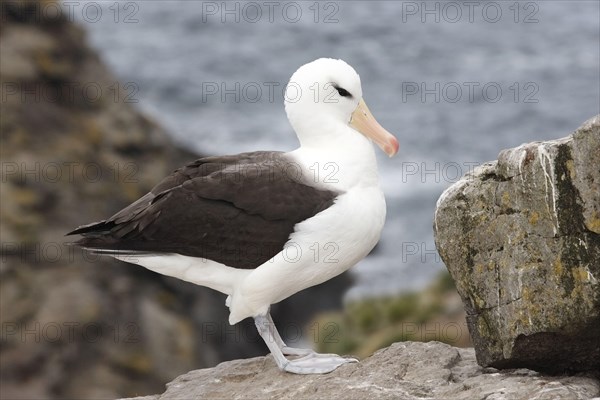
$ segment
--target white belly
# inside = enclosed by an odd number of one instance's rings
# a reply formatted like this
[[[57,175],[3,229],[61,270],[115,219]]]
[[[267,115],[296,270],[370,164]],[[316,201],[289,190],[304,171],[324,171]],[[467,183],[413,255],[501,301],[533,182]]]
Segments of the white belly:
[[[297,225],[283,251],[244,277],[234,289],[228,302],[231,310],[230,321],[233,324],[245,318],[265,312],[271,304],[276,303],[303,289],[322,283],[344,272],[364,258],[378,242],[384,224],[386,209],[384,195],[378,187],[365,187],[353,189],[338,197],[334,205],[313,217]]]

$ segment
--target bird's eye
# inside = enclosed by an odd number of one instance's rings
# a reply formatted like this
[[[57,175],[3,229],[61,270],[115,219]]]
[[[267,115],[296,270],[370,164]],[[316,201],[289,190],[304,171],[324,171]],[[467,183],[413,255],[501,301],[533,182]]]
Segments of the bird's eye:
[[[333,87],[338,91],[338,94],[343,97],[350,97],[351,99],[352,95],[346,89],[336,86]]]

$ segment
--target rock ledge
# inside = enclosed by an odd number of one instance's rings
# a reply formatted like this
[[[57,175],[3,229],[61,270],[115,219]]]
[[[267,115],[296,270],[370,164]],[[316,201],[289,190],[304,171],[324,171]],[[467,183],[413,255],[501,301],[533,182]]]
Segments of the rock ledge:
[[[323,375],[293,375],[278,370],[271,356],[224,362],[213,368],[196,370],[180,376],[167,385],[167,389],[163,394],[136,398],[140,400],[192,399],[196,398],[217,399],[379,399],[411,400],[415,399],[465,399],[509,399],[513,400],[548,399],[589,399],[600,395],[600,381],[597,376],[587,375],[552,377],[524,369],[499,371],[492,368],[483,368],[477,365],[473,349],[460,349],[438,342],[400,342],[381,350],[357,364],[348,364],[329,374]]]

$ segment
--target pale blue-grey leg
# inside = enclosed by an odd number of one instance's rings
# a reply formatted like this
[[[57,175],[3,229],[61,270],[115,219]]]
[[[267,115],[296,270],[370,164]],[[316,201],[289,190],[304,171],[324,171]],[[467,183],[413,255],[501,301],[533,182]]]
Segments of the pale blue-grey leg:
[[[255,317],[255,324],[260,334],[273,356],[276,363],[281,370],[298,374],[321,374],[328,373],[347,363],[358,362],[358,360],[351,358],[346,358],[331,354],[319,354],[311,351],[308,355],[297,359],[289,360],[285,357],[281,347],[286,347],[270,317],[268,314]]]
[[[266,316],[269,324],[272,329],[272,333],[274,337],[276,343],[281,350],[284,355],[288,355],[305,356],[311,354],[316,354],[312,349],[308,349],[296,348],[290,347],[285,344],[277,330],[270,314],[268,311]]]

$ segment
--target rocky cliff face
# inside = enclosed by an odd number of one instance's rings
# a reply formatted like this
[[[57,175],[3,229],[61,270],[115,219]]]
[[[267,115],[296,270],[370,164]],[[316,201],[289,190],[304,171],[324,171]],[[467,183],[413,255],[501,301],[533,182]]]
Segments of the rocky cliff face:
[[[45,19],[41,8],[50,2],[2,2],[2,22],[0,34],[2,103],[1,133],[2,189],[0,194],[2,247],[1,252],[0,314],[2,321],[0,368],[2,398],[109,397],[152,390],[174,375],[166,366],[182,372],[196,365],[207,365],[195,351],[192,319],[185,315],[184,295],[159,277],[108,259],[87,256],[64,245],[70,240],[62,236],[72,227],[110,215],[151,188],[156,180],[173,169],[177,163],[196,158],[193,154],[177,149],[158,125],[135,110],[122,86],[101,63],[96,53],[87,46],[83,29],[63,19]],[[179,343],[171,343],[172,335],[180,338]]]
[[[2,105],[0,127],[2,179],[0,195],[1,213],[0,315],[2,328],[0,340],[0,398],[108,398],[158,392],[169,380],[190,369],[215,365],[222,360],[260,355],[267,351],[255,336],[252,320],[233,328],[228,325],[224,295],[165,277],[111,259],[88,256],[64,244],[72,239],[62,236],[78,225],[106,218],[147,192],[156,182],[178,166],[198,156],[175,146],[161,127],[135,109],[135,90],[116,80],[86,43],[83,29],[63,18],[54,17],[51,1],[1,1],[0,50]],[[347,275],[277,306],[273,312],[278,323],[299,328],[316,310],[339,307],[342,292],[351,284]]]
[[[223,363],[214,368],[192,371],[179,377],[167,385],[166,391],[161,395],[148,396],[136,400],[203,399],[384,399],[403,400],[434,399],[445,400],[507,399],[516,400],[563,400],[590,399],[600,394],[600,380],[590,375],[551,377],[526,369],[501,371],[491,368],[483,368],[477,365],[473,349],[461,349],[437,342],[422,343],[414,342],[401,342],[381,350],[357,364],[348,364],[327,375],[295,375],[278,371],[271,356]]]
[[[524,144],[516,148],[502,151],[497,161],[484,165],[449,188],[438,201],[434,225],[437,248],[453,278],[467,310],[467,320],[480,365],[504,368],[527,367],[538,370],[554,372],[600,370],[600,115],[587,122],[569,137],[557,140]]]

